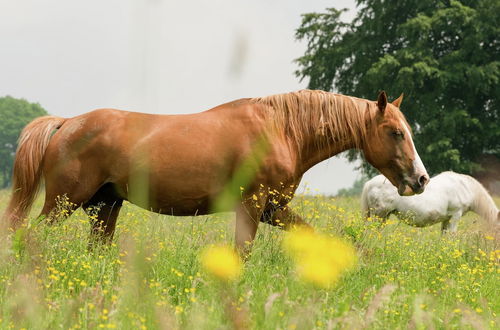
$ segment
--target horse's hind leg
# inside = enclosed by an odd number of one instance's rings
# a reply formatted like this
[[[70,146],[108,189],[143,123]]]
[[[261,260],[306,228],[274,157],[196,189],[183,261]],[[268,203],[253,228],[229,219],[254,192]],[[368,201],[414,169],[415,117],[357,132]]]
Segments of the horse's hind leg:
[[[79,207],[93,196],[98,189],[100,184],[97,180],[85,180],[85,184],[79,183],[82,181],[66,176],[62,173],[55,178],[51,177],[46,177],[46,193],[44,205],[39,217],[44,217],[49,225],[59,221],[60,221],[68,217]]]
[[[300,227],[312,229],[312,227],[306,222],[296,213],[290,210],[289,206],[287,206],[282,208],[265,212],[261,215],[260,222],[268,223],[273,226],[277,226],[281,229],[289,230],[296,227]]]
[[[123,200],[117,193],[113,184],[107,183],[100,188],[83,206],[84,209],[91,218],[91,244],[99,241],[102,242],[111,242],[115,230],[116,222]]]

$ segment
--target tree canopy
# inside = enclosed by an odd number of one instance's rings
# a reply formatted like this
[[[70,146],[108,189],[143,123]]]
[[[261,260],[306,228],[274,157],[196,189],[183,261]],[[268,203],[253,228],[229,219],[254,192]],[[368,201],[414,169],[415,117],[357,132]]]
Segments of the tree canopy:
[[[8,96],[0,98],[0,175],[0,187],[5,188],[10,184],[14,156],[17,146],[17,140],[21,131],[25,125],[35,118],[40,116],[47,115],[47,111],[41,107],[38,103],[31,103],[23,99],[18,99]]]
[[[341,21],[341,15],[346,9],[328,8],[325,12],[304,14],[301,25],[296,32],[296,39],[307,41],[307,49],[304,55],[297,59],[299,70],[295,73],[302,79],[307,78],[311,89],[334,90],[341,93],[374,100],[379,90],[385,90],[393,99],[405,92],[402,110],[412,126],[415,136],[414,140],[421,157],[430,173],[452,170],[469,173],[475,169],[478,161],[484,153],[500,157],[500,0],[413,0],[399,1],[377,0],[357,0],[358,12],[354,20],[348,23]],[[351,154],[351,159],[356,158],[356,154]]]

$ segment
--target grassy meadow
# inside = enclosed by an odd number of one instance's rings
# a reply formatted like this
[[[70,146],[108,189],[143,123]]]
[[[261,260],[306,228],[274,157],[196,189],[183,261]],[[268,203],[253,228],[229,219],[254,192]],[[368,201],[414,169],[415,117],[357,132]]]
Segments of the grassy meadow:
[[[298,197],[293,201],[293,208],[321,233],[344,238],[354,245],[358,258],[357,265],[340,279],[336,286],[327,289],[316,287],[299,279],[292,260],[283,250],[281,242],[286,232],[264,224],[260,225],[252,253],[239,279],[226,283],[220,282],[206,273],[200,264],[200,252],[209,244],[232,243],[234,234],[234,215],[230,213],[196,217],[172,217],[155,214],[126,203],[122,209],[113,243],[109,246],[88,251],[89,220],[81,209],[67,220],[52,227],[32,221],[25,233],[0,246],[0,329],[88,329],[105,328],[128,329],[211,329],[251,328],[255,329],[418,328],[500,328],[499,236],[474,214],[469,214],[461,220],[457,234],[442,236],[439,225],[422,229],[406,226],[393,218],[386,224],[361,220],[358,198]],[[0,213],[6,207],[8,192],[0,191]],[[33,209],[34,216],[42,207],[39,198]]]

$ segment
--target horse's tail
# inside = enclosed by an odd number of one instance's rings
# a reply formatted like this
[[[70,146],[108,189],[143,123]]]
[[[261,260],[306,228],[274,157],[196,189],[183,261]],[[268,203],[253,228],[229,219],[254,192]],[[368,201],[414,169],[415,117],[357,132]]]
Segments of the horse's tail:
[[[9,203],[4,215],[4,224],[13,228],[17,228],[28,212],[38,191],[41,179],[42,169],[42,162],[44,155],[52,134],[54,130],[60,128],[66,119],[53,116],[45,116],[36,119],[29,123],[21,132],[15,157],[13,170],[12,189],[12,195]]]
[[[489,221],[490,223],[495,224],[495,223],[500,225],[500,212],[495,203],[493,199],[488,192],[481,183],[472,177],[467,176],[472,184],[473,189],[474,193],[474,197],[472,205],[472,210],[483,218]]]

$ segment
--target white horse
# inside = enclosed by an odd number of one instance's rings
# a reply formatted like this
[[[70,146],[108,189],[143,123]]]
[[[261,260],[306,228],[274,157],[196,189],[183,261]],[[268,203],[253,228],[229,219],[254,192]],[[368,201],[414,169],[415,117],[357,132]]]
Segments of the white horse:
[[[392,213],[398,213],[408,224],[419,227],[429,226],[441,222],[443,232],[449,230],[455,233],[458,221],[467,211],[473,211],[492,224],[500,224],[500,213],[492,198],[481,184],[470,176],[447,171],[433,177],[428,184],[423,194],[411,196],[399,196],[396,188],[382,175],[377,176],[365,183],[361,199],[363,214],[367,216],[376,216],[386,220]]]

